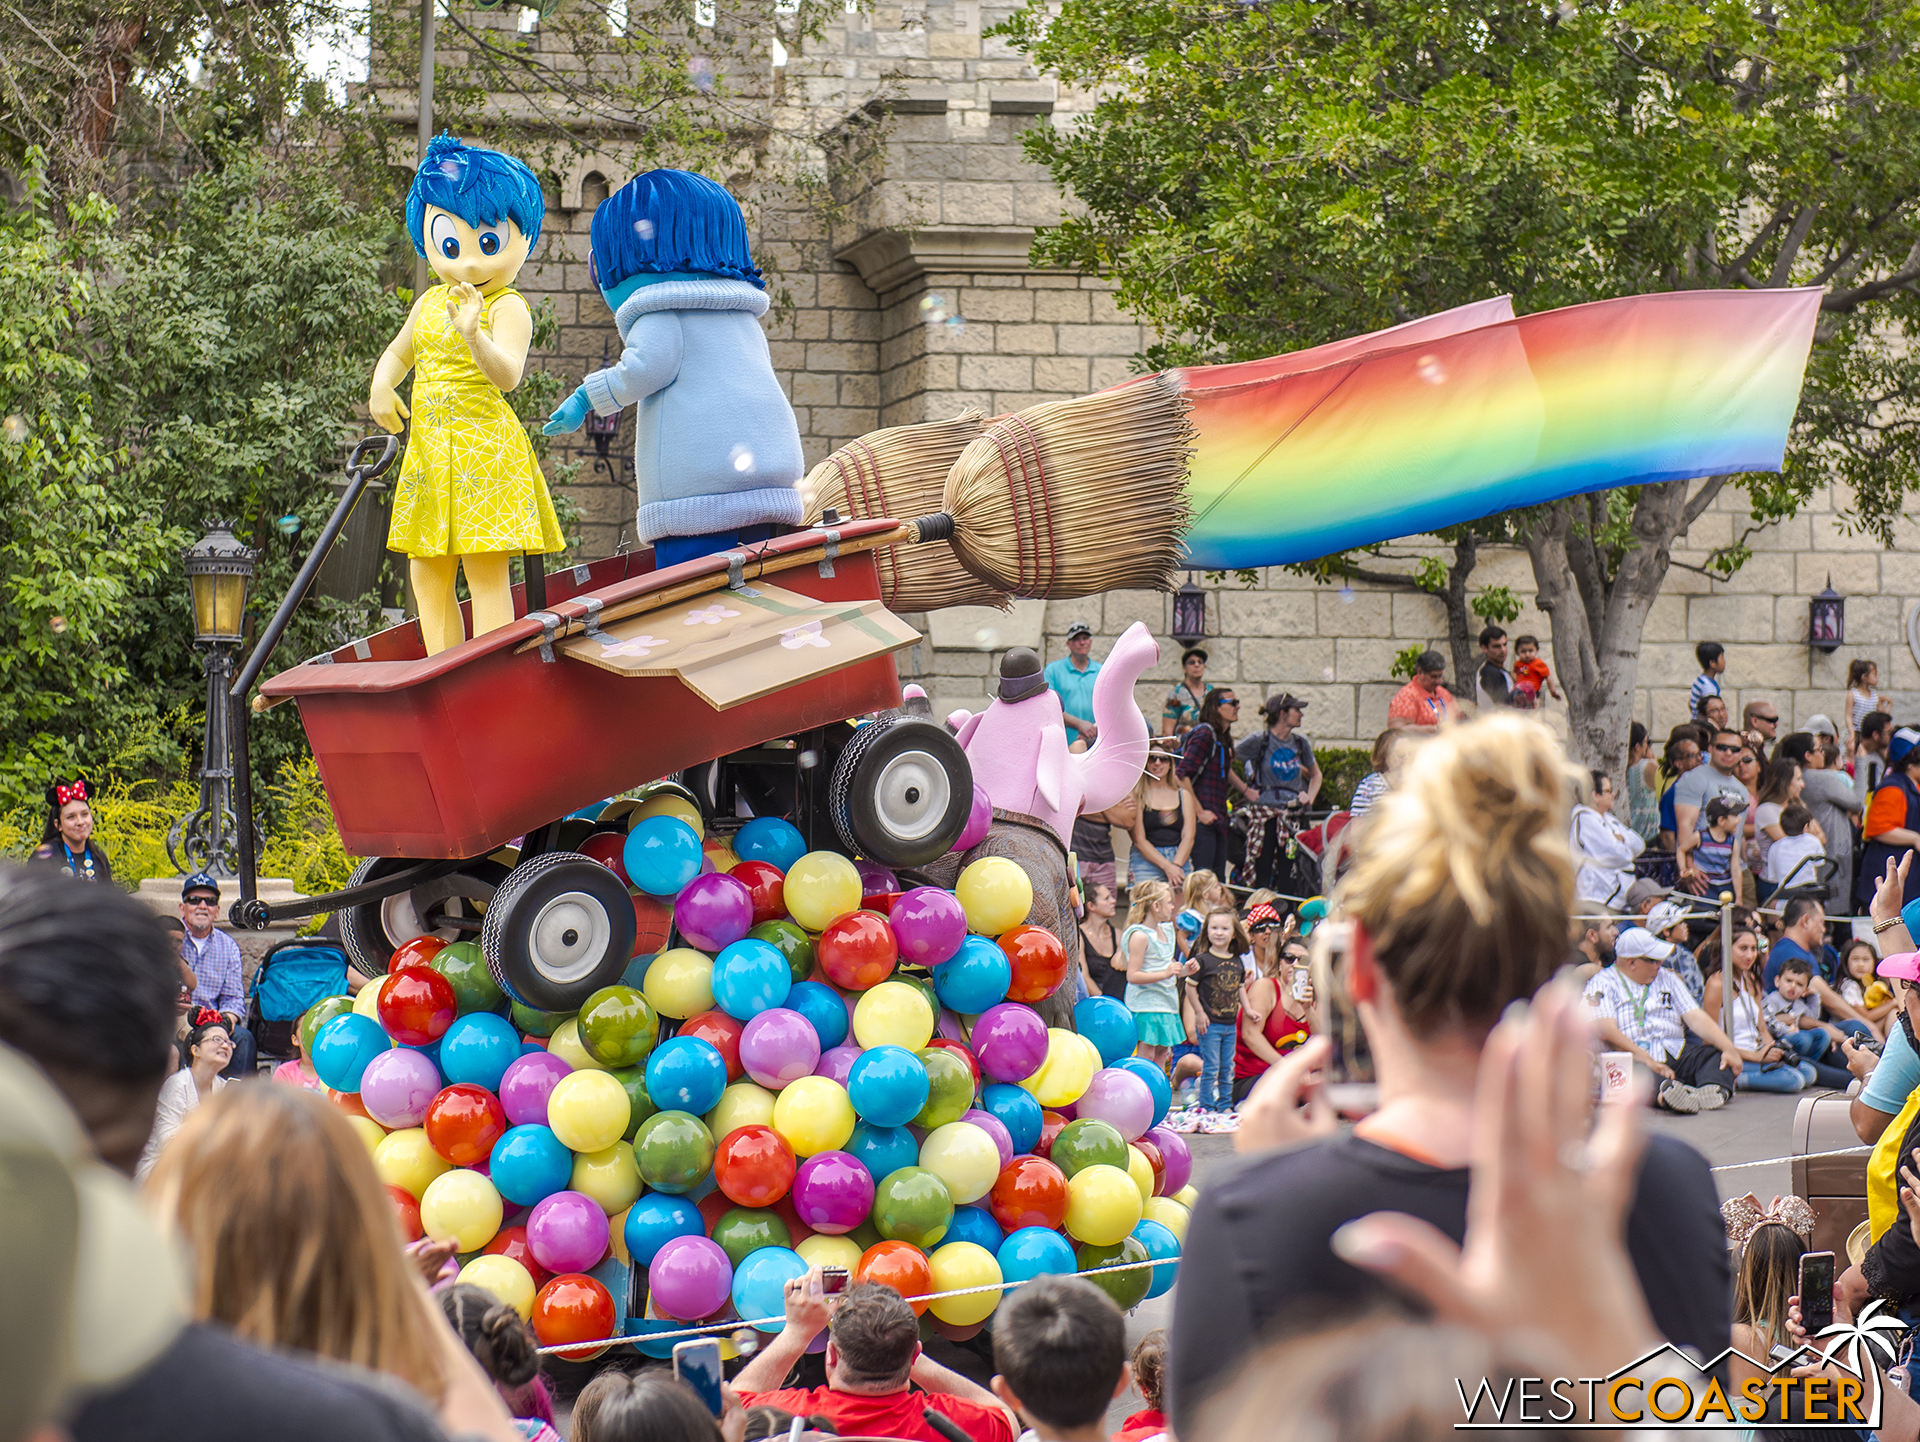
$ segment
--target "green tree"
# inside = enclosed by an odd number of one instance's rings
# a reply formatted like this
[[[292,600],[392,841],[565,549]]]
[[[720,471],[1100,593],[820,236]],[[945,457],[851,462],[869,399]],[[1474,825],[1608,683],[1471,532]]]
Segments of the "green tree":
[[[1122,303],[1169,338],[1144,357],[1151,365],[1248,358],[1314,344],[1505,292],[1522,312],[1658,289],[1815,285],[1824,289],[1821,322],[1784,474],[1705,477],[1574,498],[1510,518],[1529,553],[1570,709],[1572,751],[1583,761],[1617,769],[1624,759],[1642,628],[1679,538],[1729,483],[1743,489],[1758,523],[1790,514],[1828,478],[1851,504],[1844,521],[1885,538],[1920,475],[1915,330],[1920,243],[1920,11],[1863,0],[1814,0],[1793,9],[1691,0],[1564,0],[1556,7],[1495,2],[1440,9],[1408,0],[1064,0],[1057,8],[1032,2],[1001,28],[1039,64],[1103,98],[1077,128],[1030,130],[1027,145],[1083,209],[1036,241],[1037,259],[1112,274]],[[1745,560],[1744,537],[1713,557],[1723,573]]]

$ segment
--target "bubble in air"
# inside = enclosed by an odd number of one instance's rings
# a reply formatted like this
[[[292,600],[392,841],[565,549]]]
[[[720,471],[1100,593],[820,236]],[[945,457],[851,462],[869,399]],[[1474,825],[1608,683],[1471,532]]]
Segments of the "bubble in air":
[[[1322,668],[1321,675],[1324,682],[1332,682],[1335,678],[1335,672],[1333,667],[1329,666]]]
[[[948,322],[948,313],[944,297],[937,293],[931,293],[921,298],[920,305],[924,321],[930,325],[939,325]]]
[[[1430,385],[1441,385],[1447,380],[1447,370],[1437,355],[1430,354],[1419,357],[1416,363],[1416,373],[1422,381]]]
[[[24,442],[29,432],[29,426],[25,419],[18,414],[8,414],[0,424],[0,433],[3,433],[7,441],[17,444]]]
[[[49,618],[50,629],[56,634],[63,634],[68,628],[68,622],[64,615],[55,614]]]
[[[1337,593],[1340,600],[1343,604],[1352,604],[1355,599],[1355,593],[1351,585],[1343,585]]]
[[[651,240],[655,233],[655,227],[651,221],[643,217],[635,221],[633,227],[636,234],[643,240]]]
[[[946,325],[949,330],[956,333],[964,331],[966,324],[965,318],[957,314],[947,318]]]
[[[752,469],[754,462],[754,455],[745,446],[738,444],[731,448],[728,454],[733,467],[737,472],[744,473]]]
[[[703,56],[694,56],[687,59],[686,68],[690,81],[696,90],[706,94],[713,89],[715,81],[711,59]]]

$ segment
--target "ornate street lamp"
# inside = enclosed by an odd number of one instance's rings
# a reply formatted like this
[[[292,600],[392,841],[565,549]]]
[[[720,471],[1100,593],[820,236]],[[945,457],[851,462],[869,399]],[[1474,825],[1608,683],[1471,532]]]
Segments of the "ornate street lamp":
[[[208,686],[198,807],[171,827],[167,841],[169,857],[181,874],[200,869],[220,877],[237,874],[231,850],[236,824],[229,797],[233,776],[228,727],[228,683],[233,649],[244,639],[245,605],[257,554],[234,537],[229,522],[209,520],[205,536],[182,555],[194,614],[195,645],[205,651]]]
[[[1830,574],[1826,587],[1809,601],[1809,644],[1813,649],[1830,653],[1844,644],[1844,598],[1832,588]]]
[[[591,439],[596,455],[590,469],[604,472],[614,484],[621,484],[623,469],[629,462],[625,454],[611,455],[612,447],[620,432],[624,413],[617,411],[605,417],[590,409],[584,423],[585,434]],[[603,340],[603,371],[611,361],[607,343]]]
[[[1190,571],[1188,579],[1173,595],[1173,610],[1172,633],[1175,639],[1183,645],[1190,646],[1204,639],[1207,635],[1206,592],[1193,581]]]

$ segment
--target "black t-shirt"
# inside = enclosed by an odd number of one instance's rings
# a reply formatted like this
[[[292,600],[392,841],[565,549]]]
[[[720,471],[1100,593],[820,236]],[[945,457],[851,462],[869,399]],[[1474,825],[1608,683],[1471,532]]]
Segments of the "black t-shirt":
[[[1118,930],[1109,923],[1108,952],[1100,952],[1082,928],[1081,937],[1087,966],[1101,994],[1124,1001],[1127,984],[1124,964],[1118,968],[1114,968],[1118,944]]]
[[[1239,994],[1246,977],[1244,961],[1240,956],[1220,957],[1204,946],[1192,956],[1199,964],[1199,970],[1191,979],[1198,1000],[1211,1023],[1231,1023],[1237,1018],[1240,1008]]]
[[[421,1402],[399,1386],[362,1369],[270,1351],[247,1344],[210,1325],[187,1326],[167,1351],[133,1379],[88,1401],[69,1425],[73,1442],[347,1442],[446,1442],[445,1434]]]
[[[1378,1211],[1396,1211],[1426,1220],[1457,1241],[1464,1239],[1469,1171],[1433,1167],[1345,1132],[1320,1142],[1251,1158],[1205,1189],[1198,1200],[1183,1251],[1172,1326],[1169,1413],[1177,1436],[1199,1436],[1199,1410],[1256,1347],[1277,1336],[1318,1327],[1380,1307],[1413,1305],[1387,1283],[1342,1261],[1330,1249],[1331,1234],[1347,1222]],[[1648,1137],[1627,1229],[1628,1249],[1657,1327],[1666,1339],[1711,1357],[1721,1353],[1730,1334],[1732,1280],[1716,1189],[1704,1158],[1670,1136]]]

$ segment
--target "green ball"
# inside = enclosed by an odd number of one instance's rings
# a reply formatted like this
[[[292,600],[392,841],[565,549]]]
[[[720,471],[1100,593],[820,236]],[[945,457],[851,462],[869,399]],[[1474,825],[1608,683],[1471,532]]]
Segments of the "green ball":
[[[750,929],[748,936],[768,943],[781,953],[788,963],[793,980],[797,982],[809,979],[814,969],[815,957],[813,942],[801,927],[790,921],[777,920],[759,924]]]
[[[714,1225],[711,1237],[727,1254],[733,1267],[737,1268],[750,1253],[764,1247],[791,1248],[792,1242],[791,1233],[786,1223],[773,1210],[734,1208],[723,1214]]]
[[[1133,1270],[1086,1276],[1084,1280],[1106,1292],[1122,1312],[1129,1311],[1143,1301],[1152,1284],[1153,1269],[1143,1266]],[[1150,1259],[1145,1244],[1131,1234],[1116,1244],[1101,1246],[1080,1243],[1076,1248],[1077,1269],[1084,1273],[1096,1268],[1128,1262],[1144,1262]]]
[[[302,1015],[297,1024],[300,1047],[303,1055],[310,1055],[313,1036],[322,1025],[336,1017],[350,1013],[354,1010],[354,998],[349,995],[322,997],[312,1004]]]
[[[858,1224],[847,1236],[863,1253],[885,1240],[869,1217]]]
[[[644,1062],[658,1042],[658,1023],[655,1011],[640,992],[631,986],[617,984],[602,988],[588,997],[578,1013],[578,1027],[582,1046],[593,1059],[611,1068],[634,1067]]]
[[[462,941],[449,944],[431,958],[427,965],[446,979],[453,988],[459,1015],[495,1011],[506,997],[493,977],[481,947],[475,942]]]
[[[626,1140],[633,1140],[641,1125],[657,1113],[658,1109],[647,1092],[643,1066],[611,1068],[609,1074],[619,1081],[627,1094],[630,1106],[630,1123],[626,1135]]]
[[[926,1001],[933,1016],[938,1019],[943,1006],[929,978],[925,973],[898,968],[888,979],[909,985],[919,992]]]
[[[633,1140],[635,1158],[642,1180],[653,1190],[683,1194],[699,1184],[711,1172],[715,1149],[714,1137],[701,1119],[684,1111],[660,1111],[642,1123]]]
[[[929,1047],[915,1054],[925,1067],[929,1082],[928,1100],[913,1123],[929,1130],[961,1119],[970,1108],[974,1098],[974,1079],[970,1066],[951,1049]],[[1124,1150],[1121,1165],[1125,1167]]]
[[[906,1241],[926,1251],[936,1246],[950,1227],[954,1209],[949,1189],[938,1176],[919,1166],[907,1166],[890,1173],[877,1184],[871,1218],[883,1239]]]
[[[1068,1123],[1056,1137],[1050,1155],[1051,1160],[1069,1179],[1085,1168],[1097,1164],[1114,1166],[1125,1173],[1129,1168],[1129,1155],[1126,1143],[1115,1127],[1103,1121],[1084,1117]]]
[[[539,1036],[551,1036],[560,1024],[576,1013],[557,1013],[540,1011],[526,1006],[517,1001],[512,1001],[509,1015],[515,1027],[525,1034]]]

